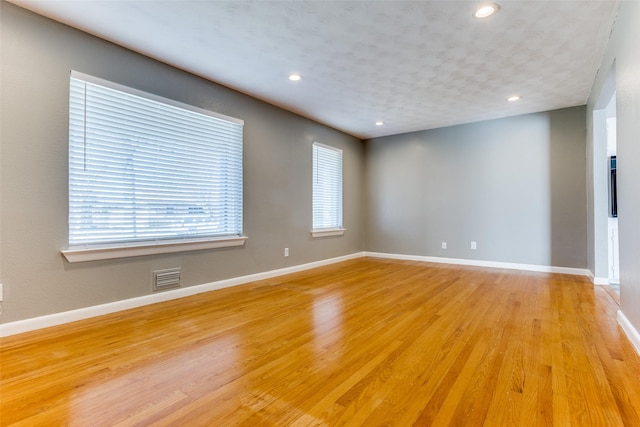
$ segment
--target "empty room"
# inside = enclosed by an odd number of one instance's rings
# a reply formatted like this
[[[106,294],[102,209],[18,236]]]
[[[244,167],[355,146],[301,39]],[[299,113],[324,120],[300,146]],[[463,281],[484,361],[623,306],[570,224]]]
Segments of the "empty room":
[[[640,426],[640,25],[640,2],[629,0],[376,1],[0,0],[0,426],[413,426]]]

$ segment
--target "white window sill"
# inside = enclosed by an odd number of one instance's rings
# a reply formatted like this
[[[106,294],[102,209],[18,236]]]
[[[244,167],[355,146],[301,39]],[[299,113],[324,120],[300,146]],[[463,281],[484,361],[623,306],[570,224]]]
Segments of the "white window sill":
[[[134,243],[126,245],[120,244],[89,247],[80,247],[60,251],[70,264],[71,263],[141,256],[210,249],[237,246],[242,246],[248,238],[243,236],[241,237],[233,236],[235,237],[185,240],[181,240],[150,243],[146,242],[138,244]]]
[[[344,235],[344,234],[346,230],[341,228],[339,229],[325,229],[311,230],[310,234],[311,232],[312,237],[316,238],[321,237],[340,236]]]

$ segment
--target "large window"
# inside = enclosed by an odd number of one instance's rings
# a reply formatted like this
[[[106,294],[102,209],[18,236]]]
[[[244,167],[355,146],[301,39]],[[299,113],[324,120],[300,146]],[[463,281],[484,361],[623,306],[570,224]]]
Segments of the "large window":
[[[177,243],[229,240],[232,245],[242,243],[242,162],[243,122],[78,73],[72,72],[70,83],[69,147],[69,251],[99,247],[157,246]]]
[[[313,213],[312,226],[312,235],[317,236],[340,235],[344,233],[343,224],[342,168],[342,150],[327,146],[316,142],[313,146],[312,167],[313,183],[312,190],[312,209]]]

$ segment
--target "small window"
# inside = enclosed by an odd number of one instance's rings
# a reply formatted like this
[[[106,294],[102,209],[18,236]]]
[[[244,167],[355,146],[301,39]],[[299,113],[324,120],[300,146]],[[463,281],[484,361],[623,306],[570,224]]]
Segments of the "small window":
[[[151,245],[187,239],[219,239],[242,236],[242,168],[243,122],[238,120],[77,73],[72,71],[70,83],[69,150],[69,247]]]
[[[312,227],[312,236],[317,237],[335,235],[340,235],[344,234],[343,223],[342,170],[342,150],[331,147],[318,143],[313,143],[312,172],[313,177],[312,196],[312,208],[313,212]]]

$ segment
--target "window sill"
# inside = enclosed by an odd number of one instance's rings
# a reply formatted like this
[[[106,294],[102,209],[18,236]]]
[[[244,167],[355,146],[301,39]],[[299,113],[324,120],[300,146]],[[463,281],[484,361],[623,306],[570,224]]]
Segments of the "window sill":
[[[344,234],[346,230],[341,228],[339,229],[325,229],[311,230],[310,234],[311,232],[312,237],[317,238],[321,237],[340,236],[344,235]]]
[[[182,252],[238,246],[243,246],[248,238],[235,236],[226,238],[183,240],[167,242],[160,242],[123,245],[110,245],[91,247],[75,248],[60,251],[68,262],[72,263],[101,260],[141,256]]]

